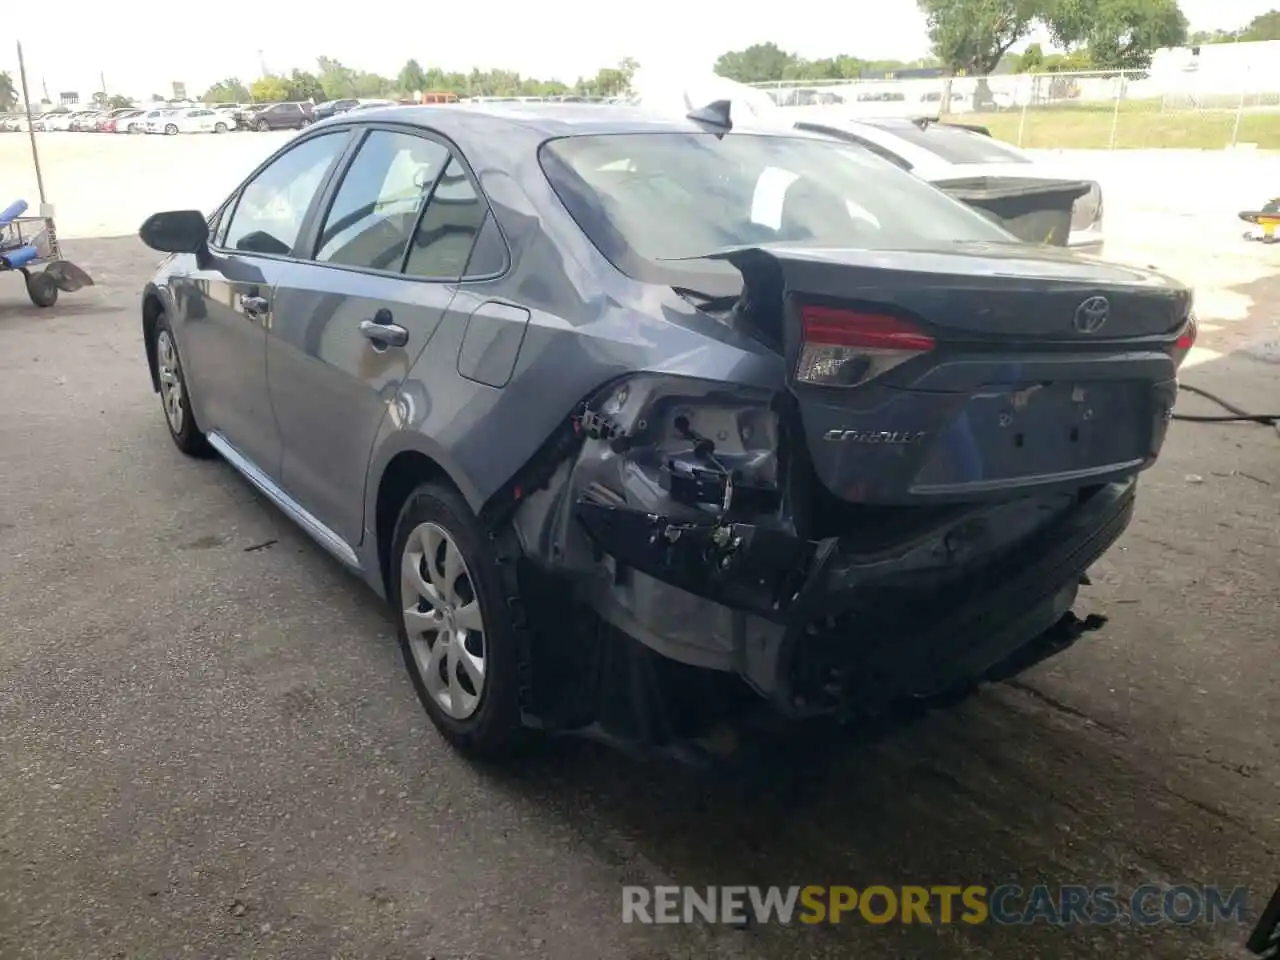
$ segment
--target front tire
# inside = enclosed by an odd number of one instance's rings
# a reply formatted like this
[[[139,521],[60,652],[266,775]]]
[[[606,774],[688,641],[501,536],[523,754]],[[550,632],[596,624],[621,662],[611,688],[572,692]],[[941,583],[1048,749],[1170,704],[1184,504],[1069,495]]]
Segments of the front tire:
[[[302,130],[306,129],[311,123],[311,119],[307,118],[303,118],[299,124],[299,129]]]
[[[165,127],[165,134],[169,136],[177,135],[179,131],[177,127],[172,124],[170,124]]]
[[[186,455],[196,457],[208,456],[211,451],[205,435],[200,429],[191,407],[184,373],[172,330],[166,314],[161,313],[155,325],[154,346],[162,407],[170,435],[176,446]]]
[[[519,645],[507,595],[495,546],[466,503],[455,491],[435,483],[418,487],[405,502],[395,528],[389,590],[405,664],[421,704],[440,734],[457,750],[475,758],[504,756],[525,742],[529,732],[521,723],[519,700]]]
[[[255,129],[259,132],[267,132],[270,128],[268,123],[264,120],[259,120],[255,125]]]
[[[227,132],[228,128],[226,124],[221,122],[215,123],[214,130],[214,134],[223,134]]]

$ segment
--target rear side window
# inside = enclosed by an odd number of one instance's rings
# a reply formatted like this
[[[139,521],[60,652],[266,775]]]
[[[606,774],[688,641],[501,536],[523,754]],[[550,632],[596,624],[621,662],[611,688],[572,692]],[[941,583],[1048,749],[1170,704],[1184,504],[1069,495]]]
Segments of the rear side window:
[[[244,187],[230,219],[224,243],[227,248],[248,252],[288,255],[296,244],[303,222],[319,188],[349,140],[345,130],[331,133],[309,138],[277,158]]]
[[[344,177],[325,219],[314,258],[320,262],[391,271],[399,270],[406,247],[428,192],[449,160],[449,151],[438,142],[414,135],[375,130],[368,134]]]
[[[434,191],[415,233],[405,267],[406,274],[425,278],[456,279],[467,273],[468,262],[487,213],[487,205],[477,193],[461,163],[455,158],[450,161]]]
[[[1028,163],[1030,159],[995,139],[976,132],[957,127],[931,123],[922,128],[908,121],[893,123],[870,121],[872,125],[938,157],[951,164]]]

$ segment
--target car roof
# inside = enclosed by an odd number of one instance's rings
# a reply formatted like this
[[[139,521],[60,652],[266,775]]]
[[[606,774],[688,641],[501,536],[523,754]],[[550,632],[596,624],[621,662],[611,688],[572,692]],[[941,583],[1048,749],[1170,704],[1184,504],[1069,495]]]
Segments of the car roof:
[[[508,101],[402,105],[361,111],[358,118],[361,123],[388,121],[421,126],[449,134],[454,130],[466,130],[473,135],[499,131],[522,132],[539,140],[565,136],[630,133],[670,133],[707,132],[707,127],[682,117],[675,117],[624,104],[606,104]],[[804,138],[812,135],[795,129],[734,123],[734,132],[763,132]],[[323,122],[337,124],[354,120],[349,114]]]

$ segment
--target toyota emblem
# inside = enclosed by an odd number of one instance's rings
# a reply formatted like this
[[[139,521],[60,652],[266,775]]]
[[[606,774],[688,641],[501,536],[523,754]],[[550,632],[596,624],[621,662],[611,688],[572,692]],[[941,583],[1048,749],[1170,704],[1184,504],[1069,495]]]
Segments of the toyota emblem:
[[[1104,326],[1108,319],[1110,309],[1108,300],[1102,296],[1093,296],[1082,302],[1076,310],[1072,324],[1079,333],[1092,334],[1097,332]]]

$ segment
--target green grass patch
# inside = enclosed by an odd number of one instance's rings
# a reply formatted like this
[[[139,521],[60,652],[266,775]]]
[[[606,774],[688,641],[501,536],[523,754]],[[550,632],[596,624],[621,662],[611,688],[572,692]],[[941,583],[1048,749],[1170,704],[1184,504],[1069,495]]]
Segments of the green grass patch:
[[[1236,123],[1236,110],[1209,110],[1161,111],[1157,102],[1138,101],[1146,110],[1136,109],[1136,105],[1122,103],[1118,113],[1112,105],[1099,110],[1083,104],[1030,108],[1025,113],[1015,110],[989,114],[956,115],[956,121],[985,125],[997,138],[1028,148],[1068,149],[1149,149],[1153,148],[1220,149],[1231,145]],[[1280,149],[1280,112],[1246,110],[1240,117],[1238,143],[1256,143],[1260,149]]]

